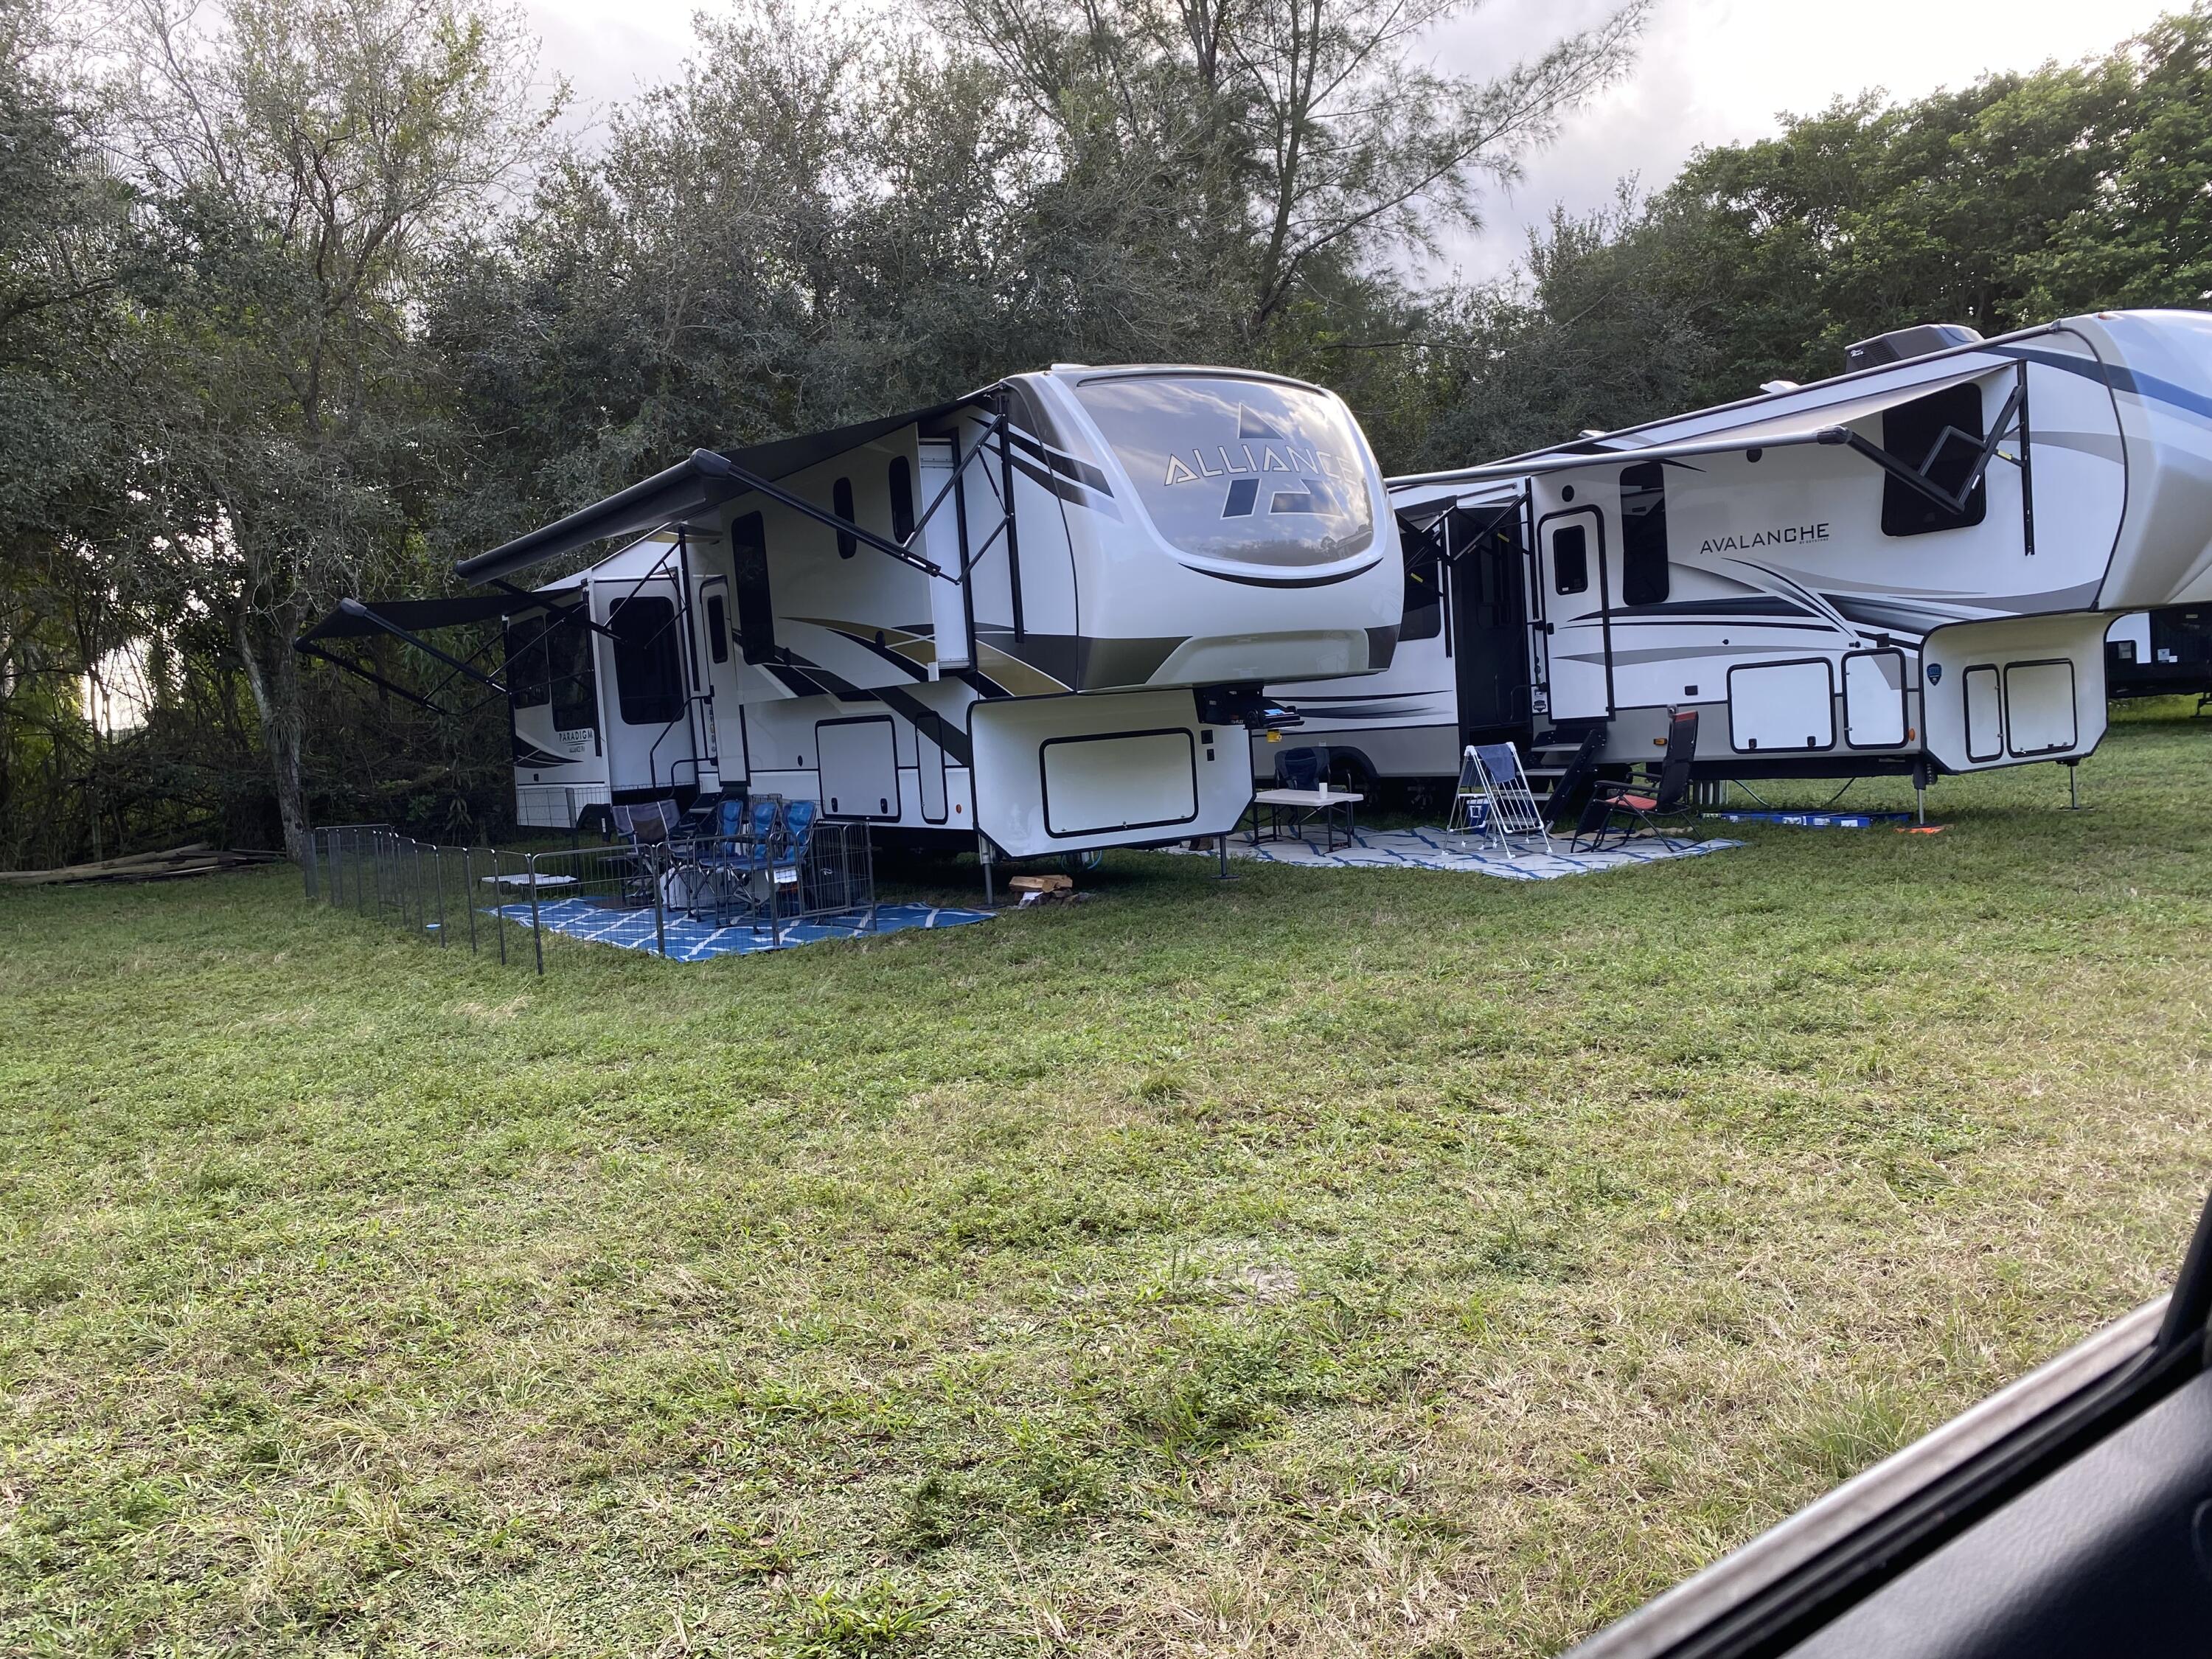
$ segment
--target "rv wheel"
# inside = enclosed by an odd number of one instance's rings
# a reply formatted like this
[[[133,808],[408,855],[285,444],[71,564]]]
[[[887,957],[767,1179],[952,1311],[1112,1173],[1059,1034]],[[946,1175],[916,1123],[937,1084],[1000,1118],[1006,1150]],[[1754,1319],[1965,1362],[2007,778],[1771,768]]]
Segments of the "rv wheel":
[[[1079,876],[1097,870],[1103,866],[1103,852],[1100,848],[1064,853],[1060,860],[1064,869],[1070,876]]]

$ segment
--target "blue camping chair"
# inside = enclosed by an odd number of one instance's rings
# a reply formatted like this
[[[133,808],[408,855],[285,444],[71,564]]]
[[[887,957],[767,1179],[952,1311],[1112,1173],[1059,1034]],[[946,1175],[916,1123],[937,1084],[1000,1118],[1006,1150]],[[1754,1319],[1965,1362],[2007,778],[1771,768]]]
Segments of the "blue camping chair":
[[[721,926],[733,909],[744,908],[757,920],[764,898],[753,878],[771,868],[777,842],[784,830],[785,803],[775,795],[755,795],[745,800],[725,800],[718,813],[717,835],[714,842],[713,866],[717,923]]]
[[[764,908],[772,932],[778,928],[784,908],[783,896],[787,888],[799,897],[794,911],[805,909],[804,882],[806,852],[821,809],[817,802],[803,799],[779,804],[780,814],[771,832],[757,839],[747,857],[748,891],[752,894],[752,923],[757,930]],[[755,874],[764,877],[764,880],[750,880]]]

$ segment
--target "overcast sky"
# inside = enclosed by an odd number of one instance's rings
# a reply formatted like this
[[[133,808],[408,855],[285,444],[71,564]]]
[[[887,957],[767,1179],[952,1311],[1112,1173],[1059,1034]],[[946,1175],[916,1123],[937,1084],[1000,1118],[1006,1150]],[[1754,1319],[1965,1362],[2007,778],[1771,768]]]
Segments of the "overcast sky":
[[[1484,232],[1454,242],[1431,275],[1486,276],[1510,265],[1523,250],[1526,224],[1543,220],[1555,202],[1582,211],[1609,201],[1620,177],[1634,173],[1647,190],[1664,185],[1697,146],[1753,139],[1775,131],[1777,112],[1814,111],[1837,97],[1879,86],[1902,98],[1967,83],[1991,70],[2031,69],[2048,60],[2071,61],[2109,48],[2185,0],[1661,0],[1634,77],[1580,113],[1558,145],[1531,158],[1524,184],[1491,203]],[[699,0],[525,0],[525,9],[544,40],[543,68],[568,76],[586,108],[603,107],[668,76],[690,51],[690,22]],[[1605,14],[1609,0],[1490,0],[1437,36],[1432,53],[1440,68],[1471,76],[1495,70]]]

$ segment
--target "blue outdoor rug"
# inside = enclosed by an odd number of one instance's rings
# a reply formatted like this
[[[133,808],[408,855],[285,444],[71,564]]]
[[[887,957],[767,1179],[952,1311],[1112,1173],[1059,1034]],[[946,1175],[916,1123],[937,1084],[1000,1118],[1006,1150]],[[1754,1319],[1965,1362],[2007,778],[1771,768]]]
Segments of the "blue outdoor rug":
[[[918,928],[940,928],[987,921],[992,911],[911,904],[878,904],[872,927],[862,915],[783,923],[775,934],[743,925],[720,927],[673,913],[665,918],[666,955],[670,960],[698,961],[731,954],[747,954],[835,939],[845,939]],[[538,921],[546,929],[574,939],[659,953],[653,912],[608,908],[577,897],[538,904]],[[525,927],[531,926],[531,906],[525,904],[500,906],[495,913]]]
[[[1232,858],[1314,867],[1354,868],[1413,868],[1483,874],[1508,879],[1538,880],[1704,855],[1744,844],[1735,840],[1643,837],[1601,852],[1570,852],[1566,836],[1553,836],[1549,852],[1534,837],[1513,837],[1510,851],[1501,851],[1495,841],[1449,832],[1441,828],[1354,831],[1352,844],[1324,852],[1318,825],[1310,831],[1311,841],[1277,840],[1252,844],[1241,834],[1231,836],[1227,848]]]

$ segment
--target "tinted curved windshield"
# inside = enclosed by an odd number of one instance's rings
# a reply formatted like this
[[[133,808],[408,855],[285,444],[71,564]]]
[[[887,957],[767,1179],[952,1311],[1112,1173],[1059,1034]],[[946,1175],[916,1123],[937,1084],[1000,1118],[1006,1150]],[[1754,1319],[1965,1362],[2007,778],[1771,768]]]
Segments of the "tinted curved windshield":
[[[1146,376],[1101,377],[1079,383],[1076,394],[1133,481],[1147,514],[1161,535],[1179,550],[1212,561],[1291,568],[1329,564],[1358,554],[1375,541],[1364,441],[1340,403],[1306,387],[1224,376]]]

